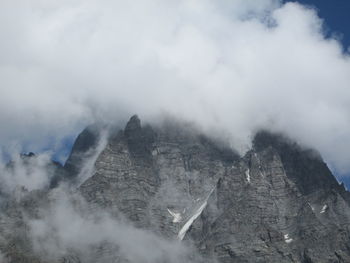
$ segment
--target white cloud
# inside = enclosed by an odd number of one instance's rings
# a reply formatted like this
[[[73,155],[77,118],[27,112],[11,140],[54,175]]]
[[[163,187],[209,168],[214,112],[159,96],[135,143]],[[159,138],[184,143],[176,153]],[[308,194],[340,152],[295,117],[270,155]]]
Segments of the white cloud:
[[[114,218],[105,212],[94,209],[93,210],[77,195],[71,196],[61,189],[57,189],[49,195],[51,201],[48,207],[42,211],[42,218],[28,220],[29,232],[29,237],[33,243],[34,251],[40,255],[43,259],[50,261],[57,261],[68,255],[76,255],[84,262],[111,262],[117,259],[135,263],[144,262],[142,263],[164,262],[175,263],[192,261],[197,262],[196,258],[200,259],[200,255],[195,255],[196,252],[188,243],[186,247],[175,239],[171,240],[157,235],[149,231],[137,228],[121,219]]]
[[[340,44],[332,39],[324,39],[322,32],[322,22],[313,11],[295,3],[281,4],[273,0],[250,1],[208,1],[162,1],[156,0],[140,1],[46,1],[36,0],[32,1],[15,0],[1,2],[0,15],[0,122],[2,126],[0,137],[3,147],[14,141],[30,141],[38,145],[47,143],[44,139],[50,134],[57,138],[73,132],[96,117],[114,120],[137,112],[143,119],[150,119],[160,112],[167,112],[198,123],[207,130],[218,129],[230,134],[233,142],[247,142],[252,132],[261,127],[285,132],[301,142],[318,149],[328,161],[338,169],[350,170],[349,150],[350,146],[350,64],[348,55],[343,54]]]
[[[12,156],[12,162],[5,165],[0,162],[0,170],[1,180],[0,193],[14,195],[19,198],[23,191],[24,192],[33,190],[42,189],[49,186],[51,180],[54,175],[55,169],[56,168],[50,160],[51,153],[46,152],[36,156],[20,156],[17,154]]]

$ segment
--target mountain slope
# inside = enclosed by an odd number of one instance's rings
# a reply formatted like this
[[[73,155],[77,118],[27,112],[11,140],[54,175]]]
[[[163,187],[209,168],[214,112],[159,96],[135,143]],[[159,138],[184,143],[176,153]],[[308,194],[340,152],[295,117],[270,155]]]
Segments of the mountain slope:
[[[189,125],[169,120],[160,125],[143,125],[137,116],[133,116],[124,129],[110,134],[106,145],[96,160],[93,174],[76,188],[71,186],[68,196],[72,197],[72,206],[86,216],[90,214],[96,215],[93,220],[98,221],[101,213],[107,212],[112,219],[125,221],[138,231],[155,234],[162,244],[170,244],[171,249],[159,246],[159,257],[153,257],[150,262],[323,262],[350,262],[350,217],[349,194],[334,178],[327,166],[316,152],[305,149],[283,136],[262,131],[255,136],[252,149],[242,157],[225,145],[207,137]],[[8,242],[15,235],[7,233],[6,240],[1,242],[0,250],[6,255],[14,258],[9,262],[36,262],[33,257],[44,259],[37,251],[30,236],[33,225],[26,220],[40,220],[48,209],[61,198],[57,194],[63,186],[56,189],[26,193],[19,201],[11,200],[2,212],[1,219],[4,225],[21,225],[20,232],[16,237],[22,243],[26,240],[25,245],[10,250]],[[89,245],[89,251],[72,246],[57,256],[52,256],[50,262],[146,262],[149,254],[141,260],[136,258],[133,250],[123,254],[123,244],[107,238]],[[89,147],[73,149],[69,163],[65,167],[79,167],[81,160],[78,155],[96,148],[96,135],[91,137],[80,135],[78,141],[83,137]],[[189,246],[190,254],[182,258],[183,252],[176,254],[177,244]],[[135,241],[134,248],[146,247],[150,244]],[[78,172],[72,172],[70,168],[72,184]],[[19,254],[23,256],[22,261],[14,259]],[[13,216],[13,209],[23,216]],[[0,227],[0,233],[4,236],[5,229]],[[168,253],[176,256],[163,257]]]
[[[141,227],[150,228],[159,233],[170,237],[178,235],[182,228],[213,189],[209,199],[210,204],[195,221],[188,234],[188,239],[192,239],[203,252],[224,262],[259,262],[296,262],[300,261],[311,262],[338,262],[350,260],[347,244],[349,240],[348,226],[350,217],[348,203],[345,198],[348,194],[337,182],[319,155],[313,151],[304,149],[280,135],[273,135],[262,131],[255,136],[253,149],[240,160],[234,152],[223,154],[201,136],[177,133],[172,134],[168,129],[153,130],[149,127],[142,128],[137,117],[133,117],[126,127],[125,131],[112,140],[96,163],[97,173],[85,183],[80,190],[89,201],[96,202],[99,196],[105,198],[107,190],[111,207],[115,207]],[[97,182],[103,186],[96,187]],[[100,200],[100,205],[106,204]]]

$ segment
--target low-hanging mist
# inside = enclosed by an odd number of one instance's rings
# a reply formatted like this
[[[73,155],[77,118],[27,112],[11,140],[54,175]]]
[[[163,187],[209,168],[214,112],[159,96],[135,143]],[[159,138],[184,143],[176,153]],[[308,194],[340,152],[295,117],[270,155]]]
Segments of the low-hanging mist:
[[[343,172],[349,171],[350,125],[350,63],[348,54],[342,52],[343,48],[335,38],[325,38],[322,29],[322,23],[315,11],[296,3],[283,4],[278,1],[269,0],[197,1],[93,1],[27,1],[1,1],[0,16],[0,64],[0,122],[2,126],[0,133],[0,144],[5,153],[10,147],[32,146],[34,152],[41,149],[53,141],[58,144],[62,138],[77,131],[95,120],[116,121],[124,120],[132,114],[137,112],[145,121],[152,121],[161,113],[174,115],[181,119],[195,122],[207,132],[219,131],[229,135],[235,148],[240,149],[249,144],[252,133],[261,128],[283,132],[302,143],[317,149],[332,166]]]

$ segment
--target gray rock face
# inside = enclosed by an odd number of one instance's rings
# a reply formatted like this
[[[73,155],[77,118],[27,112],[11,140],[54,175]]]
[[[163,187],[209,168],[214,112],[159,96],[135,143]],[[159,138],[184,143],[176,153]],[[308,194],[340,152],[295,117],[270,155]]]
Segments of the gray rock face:
[[[177,235],[209,193],[214,189],[206,206],[185,235],[185,239],[194,241],[203,254],[223,262],[350,262],[349,252],[349,227],[350,211],[346,197],[348,193],[339,185],[317,153],[310,150],[305,150],[282,136],[261,132],[256,135],[253,149],[242,158],[226,149],[220,149],[212,142],[203,136],[189,132],[182,133],[171,126],[153,130],[149,127],[142,128],[138,119],[135,115],[128,124],[124,132],[119,133],[109,144],[96,163],[96,174],[83,184],[80,190],[87,200],[98,203],[117,213],[121,212],[140,227],[148,228],[170,238]]]
[[[169,121],[157,126],[142,125],[138,117],[134,115],[123,130],[111,135],[106,146],[97,159],[94,174],[78,187],[73,194],[81,195],[88,205],[90,211],[100,210],[108,212],[113,218],[122,218],[137,228],[149,231],[166,240],[175,240],[193,246],[203,262],[302,262],[306,263],[325,262],[350,262],[350,195],[334,178],[327,166],[316,152],[302,148],[281,135],[260,132],[255,136],[252,149],[242,157],[228,147],[201,134],[189,126]],[[4,232],[8,222],[26,225],[14,211],[26,209],[33,218],[41,218],[37,207],[46,207],[53,195],[50,191],[28,193],[20,202],[12,203],[3,212],[0,223],[0,232]],[[27,232],[24,227],[20,227],[21,233],[15,237],[19,240],[12,249],[17,253],[9,253],[8,243],[2,242],[1,250],[12,258],[12,262],[37,262],[32,257],[37,256],[29,245],[21,246]],[[106,243],[93,248],[110,259],[104,261],[95,255],[94,262],[134,262],[119,255],[118,248],[112,247]],[[91,262],[77,253],[73,253],[61,256],[60,262]],[[16,259],[14,255],[22,255],[22,259]],[[75,163],[73,159],[69,165],[74,167]],[[165,259],[156,262],[169,262]],[[14,235],[8,234],[12,241]]]
[[[99,141],[99,133],[101,129],[98,125],[90,125],[81,132],[76,139],[69,156],[64,166],[65,174],[57,174],[53,179],[51,183],[52,188],[56,187],[62,181],[74,180],[74,179],[80,172],[83,165],[84,161],[94,155]]]

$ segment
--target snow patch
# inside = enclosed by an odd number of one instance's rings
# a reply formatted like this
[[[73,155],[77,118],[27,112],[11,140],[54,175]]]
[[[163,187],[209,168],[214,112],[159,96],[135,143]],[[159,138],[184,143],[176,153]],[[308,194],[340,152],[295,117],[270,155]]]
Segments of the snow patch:
[[[315,210],[313,206],[308,202],[308,204],[310,207],[313,212]]]
[[[173,221],[171,222],[175,223],[178,223],[182,221],[182,218],[181,213],[170,211],[172,210],[168,209],[167,210],[172,217],[173,215]]]
[[[292,242],[293,240],[293,239],[289,237],[289,234],[285,234],[284,237],[285,242],[288,244]]]
[[[200,215],[206,206],[207,205],[207,201],[205,201],[196,211],[193,216],[189,218],[189,219],[180,230],[178,234],[178,238],[182,241],[186,233],[192,224]]]
[[[251,182],[250,175],[250,169],[249,168],[245,171],[246,177],[246,178],[249,184]]]
[[[328,207],[327,205],[324,205],[321,210],[320,212],[321,214],[324,213],[325,213],[325,212]]]

